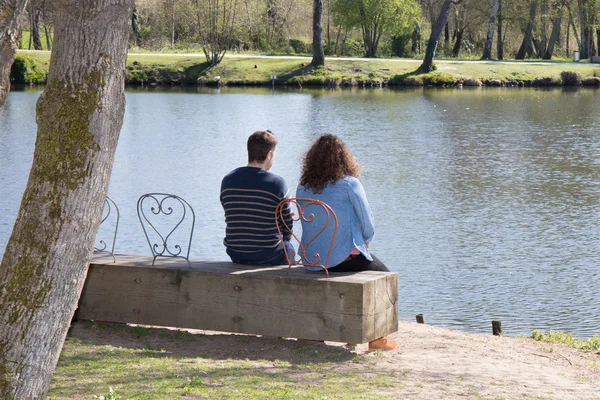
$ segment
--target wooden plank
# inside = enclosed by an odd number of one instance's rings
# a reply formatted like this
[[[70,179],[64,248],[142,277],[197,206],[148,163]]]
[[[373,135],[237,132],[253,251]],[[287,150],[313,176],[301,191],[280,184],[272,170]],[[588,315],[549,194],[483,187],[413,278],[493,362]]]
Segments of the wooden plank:
[[[351,274],[336,274],[328,279],[321,273],[308,272],[303,268],[293,268],[289,274],[287,266],[267,267],[251,267],[225,262],[193,261],[190,268],[184,260],[159,259],[154,267],[150,257],[118,256],[115,264],[111,258],[97,257],[92,261],[79,305],[78,318],[121,323],[130,323],[187,328],[354,343],[364,343],[397,331],[397,309],[398,277],[396,273],[363,272]]]

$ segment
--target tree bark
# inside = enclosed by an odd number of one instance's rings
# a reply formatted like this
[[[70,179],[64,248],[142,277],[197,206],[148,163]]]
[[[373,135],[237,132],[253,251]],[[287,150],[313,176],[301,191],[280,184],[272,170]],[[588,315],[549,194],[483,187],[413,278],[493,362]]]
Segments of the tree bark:
[[[4,104],[10,89],[10,72],[16,51],[21,18],[27,6],[27,0],[11,0],[0,5],[0,108]]]
[[[41,43],[39,21],[40,19],[40,12],[35,1],[29,1],[30,8],[29,6],[30,12],[29,10],[30,16],[30,34],[33,44],[34,50],[42,50],[42,45]]]
[[[524,37],[519,50],[515,58],[521,60],[525,59],[526,55],[531,54],[532,52],[532,41],[534,22],[537,9],[537,0],[532,0],[530,3],[530,17],[527,25],[525,31]]]
[[[558,39],[560,29],[562,22],[562,18],[559,16],[553,20],[553,26],[551,34],[546,51],[542,59],[550,60],[552,58],[555,45]],[[563,0],[558,11],[558,15],[560,15],[563,7],[567,0]]]
[[[483,54],[481,58],[483,60],[492,60],[492,50],[493,40],[495,29],[495,23],[498,12],[499,6],[499,0],[494,0],[490,16],[488,23],[488,30],[486,42],[484,49]]]
[[[421,49],[421,30],[420,25],[416,22],[415,27],[412,35],[412,39],[411,52],[414,54],[420,53]]]
[[[435,56],[435,52],[442,32],[447,22],[452,5],[459,5],[463,0],[444,0],[440,13],[435,23],[432,27],[432,29],[426,50],[424,60],[418,70],[419,71],[425,73],[433,71],[433,60]]]
[[[503,60],[503,41],[502,30],[503,26],[502,21],[503,23],[502,4],[502,0],[498,1],[497,34],[497,59],[499,60]]]
[[[124,82],[126,54],[134,0],[56,0],[55,39],[47,85],[37,104],[37,118],[38,130],[31,171],[15,224],[0,266],[0,399],[44,399],[84,282],[101,216],[124,112]]]
[[[311,64],[315,67],[321,66],[325,66],[325,60],[323,44],[322,24],[323,4],[323,0],[313,0],[313,40],[312,44],[313,56]]]

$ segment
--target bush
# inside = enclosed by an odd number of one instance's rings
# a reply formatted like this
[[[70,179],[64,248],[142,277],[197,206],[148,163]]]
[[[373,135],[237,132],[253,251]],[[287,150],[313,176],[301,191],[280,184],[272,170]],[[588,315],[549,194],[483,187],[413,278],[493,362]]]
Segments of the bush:
[[[595,77],[590,77],[583,80],[582,83],[585,86],[600,86],[600,78],[593,76]]]
[[[412,40],[412,34],[397,34],[391,38],[391,49],[392,55],[399,57],[409,57],[411,54],[410,50],[408,47]]]
[[[298,39],[290,39],[290,45],[291,49],[294,53],[303,54],[311,54],[312,52],[312,43],[308,43]]]
[[[561,74],[562,84],[568,86],[577,86],[581,85],[582,81],[580,72],[568,71],[562,71]]]
[[[18,54],[15,58],[11,68],[10,79],[11,82],[23,84],[41,84],[46,82],[47,75],[48,71],[37,64],[35,60],[29,56]]]

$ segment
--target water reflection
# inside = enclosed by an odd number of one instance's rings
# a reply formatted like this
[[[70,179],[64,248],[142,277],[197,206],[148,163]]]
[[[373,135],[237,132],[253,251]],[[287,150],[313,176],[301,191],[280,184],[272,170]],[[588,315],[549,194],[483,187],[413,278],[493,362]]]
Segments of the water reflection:
[[[598,236],[600,183],[600,106],[598,90],[475,89],[353,90],[235,89],[145,87],[128,90],[126,114],[108,194],[118,203],[122,216],[116,252],[148,252],[135,212],[136,199],[145,192],[164,191],[180,195],[193,205],[198,216],[192,258],[223,259],[225,255],[221,241],[225,226],[217,195],[222,175],[246,162],[245,140],[253,130],[269,128],[281,138],[274,171],[285,178],[293,192],[298,181],[301,155],[320,132],[340,134],[364,165],[363,181],[378,224],[373,251],[400,275],[400,318],[413,319],[416,313],[424,313],[429,323],[479,332],[490,332],[492,319],[501,319],[506,334],[528,334],[535,328],[571,331],[581,338],[600,333],[596,301],[600,279],[600,240]],[[0,117],[0,188],[0,252],[6,244],[27,178],[35,134],[34,107],[38,91],[11,92],[5,112]]]

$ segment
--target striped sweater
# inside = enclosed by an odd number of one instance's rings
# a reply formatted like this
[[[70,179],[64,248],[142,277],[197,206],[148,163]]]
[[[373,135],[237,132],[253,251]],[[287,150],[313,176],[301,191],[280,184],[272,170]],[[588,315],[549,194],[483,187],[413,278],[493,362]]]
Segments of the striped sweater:
[[[279,238],[275,217],[275,210],[280,201],[288,197],[288,190],[284,180],[279,176],[261,168],[251,167],[240,167],[231,172],[223,178],[221,187],[220,200],[225,212],[226,228],[224,243],[228,255],[234,260],[258,261],[270,259],[283,252],[283,246]],[[289,207],[285,216],[285,221],[291,229],[293,223]],[[285,232],[285,239],[289,241],[290,233]]]

